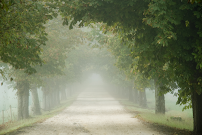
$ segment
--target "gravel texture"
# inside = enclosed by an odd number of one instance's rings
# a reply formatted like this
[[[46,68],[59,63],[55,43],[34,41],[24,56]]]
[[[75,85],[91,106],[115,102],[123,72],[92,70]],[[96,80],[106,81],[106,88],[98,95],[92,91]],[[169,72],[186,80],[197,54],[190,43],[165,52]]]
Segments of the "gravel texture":
[[[73,104],[57,115],[41,123],[36,124],[33,126],[25,128],[20,130],[17,135],[164,135],[155,130],[150,128],[139,120],[135,118],[131,114],[124,110],[124,107],[120,105],[118,101],[117,101],[106,91],[102,89],[97,89],[89,88],[81,92],[77,99]]]

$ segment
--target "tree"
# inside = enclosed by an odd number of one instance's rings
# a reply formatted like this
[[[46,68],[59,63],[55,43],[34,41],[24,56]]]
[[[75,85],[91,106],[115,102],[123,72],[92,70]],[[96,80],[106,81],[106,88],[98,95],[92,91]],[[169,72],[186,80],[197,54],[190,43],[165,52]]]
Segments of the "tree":
[[[39,101],[38,93],[37,88],[36,86],[32,86],[30,90],[32,95],[32,103],[33,101],[32,110],[34,115],[40,115],[41,113],[41,107]]]
[[[157,79],[159,84],[163,83],[164,92],[169,91],[167,88],[170,79],[176,82],[180,88],[178,104],[179,103],[183,104],[192,101],[194,121],[194,133],[202,133],[201,129],[202,125],[198,122],[202,120],[202,116],[200,112],[201,96],[201,66],[200,68],[201,62],[199,62],[201,57],[200,45],[201,37],[201,3],[189,4],[185,1],[171,1],[165,0],[156,1],[158,0],[150,1],[146,0],[142,1],[138,0],[130,1],[104,0],[102,1],[94,0],[87,1],[87,0],[74,2],[73,1],[67,2],[60,7],[61,11],[65,11],[69,13],[73,19],[70,26],[80,20],[81,24],[93,22],[102,22],[107,23],[108,26],[114,26],[114,30],[126,37],[122,39],[134,39],[134,44],[130,45],[132,54],[135,50],[134,57],[139,56],[138,68],[144,65],[148,65],[147,72],[141,71],[144,73],[155,78],[158,74],[152,76],[155,71],[162,70],[165,64],[168,64],[168,68],[165,73],[169,78],[163,77]],[[163,80],[167,80],[165,86]],[[140,64],[143,59],[144,64]],[[153,69],[154,65],[158,68]],[[168,73],[172,73],[170,77]],[[142,23],[143,20],[146,23]]]
[[[29,95],[30,83],[28,79],[29,78],[27,74],[22,70],[15,70],[15,72],[13,74],[14,80],[15,82],[14,87],[17,91],[18,105],[18,120],[20,120],[25,119],[29,117]]]
[[[46,37],[45,27],[43,25],[47,20],[52,18],[51,14],[55,12],[50,8],[45,7],[41,2],[37,2],[24,0],[18,1],[8,0],[8,1],[4,0],[0,2],[1,7],[0,12],[1,19],[0,26],[0,36],[1,34],[0,43],[1,47],[0,48],[0,53],[1,59],[4,63],[8,63],[16,69],[25,69],[24,71],[30,74],[37,71],[32,67],[35,65],[42,65],[43,62],[40,57],[41,50],[41,46],[45,45]]]
[[[60,100],[59,93],[61,90],[62,85],[63,85],[69,81],[65,79],[69,78],[69,74],[72,77],[70,72],[67,71],[72,67],[71,62],[67,61],[69,53],[79,44],[81,43],[82,32],[78,29],[70,30],[66,27],[61,25],[62,19],[59,17],[49,21],[46,25],[46,32],[49,34],[48,37],[49,40],[46,42],[46,46],[43,47],[43,52],[41,56],[41,57],[45,62],[45,63],[42,67],[38,66],[34,67],[37,71],[36,75],[40,77],[44,82],[42,86],[43,96],[43,106],[44,110],[49,110],[54,107],[60,103]],[[53,100],[50,99],[52,98]]]
[[[155,28],[159,27],[158,32],[159,33],[156,37],[154,42],[160,41],[157,43],[162,46],[165,46],[166,52],[165,54],[162,54],[162,57],[169,56],[169,64],[168,68],[173,69],[174,75],[172,79],[176,81],[180,88],[178,102],[176,103],[185,104],[190,101],[192,101],[193,114],[194,122],[194,129],[195,133],[202,133],[201,127],[202,127],[201,123],[199,122],[202,118],[200,111],[201,110],[200,106],[202,97],[201,96],[201,82],[200,78],[202,71],[200,67],[200,63],[196,57],[201,55],[199,50],[200,46],[199,42],[201,42],[201,16],[200,10],[202,5],[200,4],[187,4],[183,2],[168,1],[162,2],[159,6],[161,10],[157,11],[156,6],[159,2],[155,1],[150,3],[149,8],[145,20],[149,25],[148,19],[153,19],[150,22],[151,27]],[[160,18],[165,21],[162,24],[158,21]],[[157,16],[153,16],[154,13]],[[170,18],[168,17],[170,14]]]

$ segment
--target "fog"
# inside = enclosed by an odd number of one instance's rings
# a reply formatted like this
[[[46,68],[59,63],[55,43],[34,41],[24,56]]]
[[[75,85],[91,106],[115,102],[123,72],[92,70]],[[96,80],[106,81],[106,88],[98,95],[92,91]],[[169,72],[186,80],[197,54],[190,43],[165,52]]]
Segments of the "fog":
[[[88,95],[95,95],[99,96],[99,94],[103,92],[102,91],[106,92],[106,90],[107,90],[109,94],[113,94],[111,95],[120,98],[119,92],[117,87],[114,87],[114,84],[107,83],[107,81],[103,80],[103,79],[100,74],[93,72],[88,74],[85,77],[81,83],[72,84],[72,87],[79,89],[79,91],[88,91]],[[17,99],[16,90],[15,90],[5,83],[5,84],[1,86],[0,95],[0,112],[4,111],[4,122],[10,121],[11,120],[10,113],[10,107],[11,105],[12,115],[13,115],[12,120],[17,120]],[[182,112],[183,106],[177,105],[176,106],[177,98],[179,98],[170,93],[166,93],[168,94],[165,94],[165,98],[166,114],[173,115],[173,116],[192,117],[192,110],[189,109]],[[150,111],[154,113],[155,109],[155,91],[150,89],[151,88],[146,88],[147,105],[148,103],[147,109],[152,110]],[[30,115],[33,115],[33,111],[32,109],[33,103],[31,93],[30,91],[29,96],[29,107]],[[121,94],[121,99],[125,101],[126,99],[127,101],[129,96],[128,89],[123,88],[125,92]],[[43,96],[41,88],[38,88],[38,94],[39,98],[40,106],[43,107]],[[71,88],[66,88],[66,94],[68,98],[70,95],[68,91]],[[0,116],[1,123],[3,123],[2,114],[2,112]],[[177,92],[177,90],[174,91]],[[138,103],[134,104],[135,105]]]
[[[98,85],[104,85],[104,83],[100,75],[96,73],[92,73],[91,75],[90,73],[88,78],[85,78],[87,79],[83,81],[83,85],[94,85],[98,87],[100,86]]]
[[[87,12],[88,16],[85,15],[81,20],[76,20],[84,13],[76,12],[79,7],[69,6],[66,1],[59,1],[58,7],[52,9],[57,2],[52,3],[27,1],[24,4],[20,1],[19,5],[12,4],[7,7],[4,3],[0,2],[3,21],[0,22],[1,28],[7,28],[2,32],[5,37],[1,38],[0,45],[4,46],[0,52],[0,71],[1,75],[0,98],[0,134],[7,134],[13,133],[18,135],[53,134],[63,135],[76,134],[83,134],[87,135],[98,134],[102,135],[107,134],[111,135],[124,134],[142,134],[146,135],[153,134],[167,134],[172,129],[172,133],[178,133],[195,130],[193,125],[194,121],[193,116],[192,103],[199,104],[192,101],[193,91],[196,95],[196,90],[190,90],[192,85],[196,85],[199,95],[201,86],[200,77],[196,78],[196,82],[192,83],[192,81],[182,79],[193,78],[192,73],[197,74],[202,69],[199,69],[201,63],[197,63],[197,70],[191,66],[194,70],[187,71],[188,66],[182,65],[193,60],[198,61],[202,57],[196,55],[197,50],[189,55],[183,52],[182,55],[177,56],[173,56],[173,53],[178,54],[182,51],[171,52],[177,45],[174,44],[177,40],[175,33],[170,30],[177,27],[167,26],[170,29],[159,32],[157,29],[161,26],[152,27],[152,23],[144,27],[138,24],[144,20],[146,22],[153,19],[146,20],[142,19],[137,22],[122,24],[129,17],[119,16],[117,22],[109,20],[102,21],[99,15],[95,22],[89,18],[94,15]],[[82,9],[90,7],[93,3],[83,4]],[[189,21],[185,19],[186,28],[183,29],[189,29]],[[182,56],[190,57],[181,63]],[[69,8],[66,13],[65,9],[61,9],[65,5]],[[99,2],[92,7],[99,8]],[[27,6],[35,8],[27,10]],[[145,13],[141,11],[141,18]],[[127,12],[133,12],[133,8]],[[133,28],[133,24],[139,26]],[[122,14],[122,11],[115,14]],[[174,25],[173,22],[166,22]],[[112,18],[111,13],[108,18]],[[173,43],[170,48],[169,43]],[[188,48],[185,52],[189,52]]]

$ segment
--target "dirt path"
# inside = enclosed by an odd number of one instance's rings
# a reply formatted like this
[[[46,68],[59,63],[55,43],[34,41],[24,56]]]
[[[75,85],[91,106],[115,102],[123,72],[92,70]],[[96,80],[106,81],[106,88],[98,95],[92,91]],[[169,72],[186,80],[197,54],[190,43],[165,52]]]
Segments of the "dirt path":
[[[75,102],[69,107],[59,114],[47,120],[42,123],[38,123],[32,127],[25,128],[17,135],[162,135],[162,134],[149,128],[145,125],[141,123],[138,119],[132,117],[132,114],[126,112],[122,106],[113,98],[105,91],[100,91],[91,89],[87,89],[80,94]]]

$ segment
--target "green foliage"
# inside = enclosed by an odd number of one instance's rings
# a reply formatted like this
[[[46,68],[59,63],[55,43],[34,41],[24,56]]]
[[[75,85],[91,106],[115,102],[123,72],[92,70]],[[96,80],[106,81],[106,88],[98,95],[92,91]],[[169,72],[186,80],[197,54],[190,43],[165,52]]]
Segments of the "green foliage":
[[[7,1],[3,0],[0,4],[2,7],[0,10],[0,15],[1,19],[0,24],[0,36],[1,34],[0,43],[1,46],[0,51],[1,61],[8,63],[16,69],[25,69],[25,73],[26,72],[30,74],[37,71],[32,67],[35,65],[42,64],[43,62],[39,56],[41,53],[41,45],[45,45],[45,41],[47,40],[46,36],[45,27],[42,25],[51,17],[46,15],[53,11],[51,9],[47,9],[46,6],[39,1],[38,2],[23,0],[19,1],[15,1],[11,0]]]
[[[62,26],[62,20],[60,16],[58,17],[48,21],[45,26],[46,26],[46,31],[48,34],[47,39],[48,37],[48,42],[47,40],[46,45],[41,48],[44,50],[42,54],[40,56],[44,62],[43,66],[34,66],[37,71],[36,75],[35,73],[36,84],[41,84],[38,86],[42,86],[53,85],[53,87],[58,87],[63,86],[72,81],[70,81],[71,78],[74,83],[76,81],[75,76],[77,76],[77,72],[78,72],[75,64],[79,60],[73,59],[68,59],[69,55],[71,55],[71,50],[72,52],[75,48],[77,46],[81,43],[82,33],[82,31],[78,29],[70,30],[69,30],[67,26]],[[38,82],[38,80],[43,80],[44,82],[42,83]],[[73,64],[72,62],[76,61]]]
[[[201,57],[199,43],[201,39],[198,31],[201,31],[201,25],[197,25],[202,21],[198,13],[201,8],[201,5],[193,4],[193,5],[182,2],[177,2],[165,1],[167,2],[159,1],[154,1],[150,3],[148,11],[146,12],[147,16],[145,19],[149,25],[150,25],[154,28],[158,28],[159,34],[155,38],[155,42],[160,45],[164,46],[166,52],[160,56],[163,57],[167,56],[169,63],[168,70],[172,71],[175,74],[171,77],[177,83],[181,90],[178,92],[179,99],[177,103],[181,104],[185,104],[191,101],[191,93],[196,90],[200,95],[201,91],[201,82],[200,77],[202,72],[200,68],[200,64],[202,63],[197,60]],[[158,10],[159,5],[157,4],[161,4],[162,9]],[[190,104],[184,108],[190,108],[192,104],[188,103]],[[163,24],[160,20],[164,20]],[[187,24],[185,23],[190,22]],[[164,14],[161,13],[164,12]],[[150,20],[150,22],[147,21]]]
[[[201,60],[202,56],[201,46],[202,28],[201,0],[184,1],[166,0],[132,0],[128,1],[114,0],[80,0],[72,1],[66,0],[56,1],[52,0],[42,1],[25,1],[27,0],[16,1],[10,0],[6,1],[4,0],[0,2],[1,7],[0,12],[1,14],[0,29],[1,41],[0,55],[2,61],[10,64],[17,69],[23,69],[23,71],[30,73],[36,72],[34,65],[42,65],[43,61],[39,56],[44,56],[45,63],[47,61],[40,47],[45,44],[47,36],[45,30],[44,24],[47,20],[57,16],[58,10],[63,18],[63,25],[69,25],[69,29],[79,22],[79,27],[97,22],[99,22],[104,33],[97,33],[98,37],[92,38],[99,41],[98,46],[101,47],[100,44],[105,44],[116,58],[116,66],[123,71],[126,76],[131,79],[135,73],[139,75],[141,80],[158,78],[159,84],[163,84],[163,93],[170,91],[176,88],[176,82],[180,89],[178,94],[179,98],[178,104],[185,104],[189,102],[191,93],[195,91],[200,95],[202,91],[202,64]],[[64,62],[65,56],[60,54],[59,61],[51,61],[58,56],[54,56],[49,62],[54,66],[49,66],[51,72],[58,70],[56,74],[60,72],[65,65]],[[111,33],[108,33],[108,37],[102,35],[110,31],[115,34],[110,38]],[[54,54],[59,51],[55,48],[53,50]],[[54,42],[51,37],[50,42]],[[62,46],[61,50],[66,50]],[[59,41],[56,42],[63,44]]]
[[[175,83],[179,86],[180,90],[178,94],[180,100],[176,103],[185,104],[190,101],[189,97],[193,91],[197,91],[197,93],[201,93],[202,84],[201,79],[202,70],[201,69],[201,30],[202,26],[201,13],[201,6],[200,1],[192,1],[192,4],[188,4],[187,1],[161,0],[155,0],[151,1],[145,0],[122,1],[118,0],[105,0],[101,1],[95,0],[78,0],[77,2],[64,0],[64,6],[59,10],[68,12],[72,19],[72,25],[79,21],[83,24],[86,23],[90,24],[92,22],[102,22],[106,24],[102,28],[105,32],[110,30],[117,34],[126,45],[130,47],[130,54],[134,60],[138,57],[138,62],[133,65],[138,71],[148,78],[158,78],[159,84],[163,84],[163,91],[166,92],[176,88]],[[123,65],[127,65],[122,60],[123,56],[119,58],[118,66]],[[117,51],[124,56],[123,50]]]

